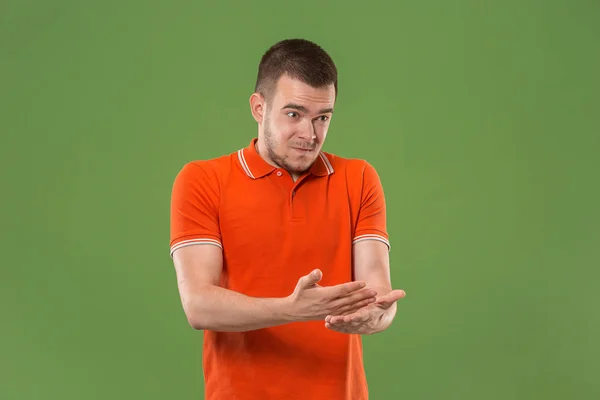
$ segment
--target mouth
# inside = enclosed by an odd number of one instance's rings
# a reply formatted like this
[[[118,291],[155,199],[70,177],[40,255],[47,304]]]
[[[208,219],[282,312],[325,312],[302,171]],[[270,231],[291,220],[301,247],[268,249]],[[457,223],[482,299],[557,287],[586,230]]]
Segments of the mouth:
[[[309,149],[303,148],[293,147],[293,149],[299,152],[304,153],[308,153],[313,151],[315,149]]]

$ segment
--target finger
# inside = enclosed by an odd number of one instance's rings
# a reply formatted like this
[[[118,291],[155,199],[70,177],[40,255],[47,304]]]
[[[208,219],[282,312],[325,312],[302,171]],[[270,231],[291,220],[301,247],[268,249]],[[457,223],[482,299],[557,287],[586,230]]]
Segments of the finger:
[[[341,333],[349,334],[356,333],[360,333],[360,326],[359,328],[355,328],[345,325],[335,325],[327,323],[325,323],[325,327],[330,330],[333,331]]]
[[[322,272],[318,269],[314,269],[310,274],[304,276],[299,279],[299,284],[301,288],[306,289],[310,288],[311,287],[321,280],[322,276]]]
[[[374,297],[370,297],[352,304],[349,304],[338,308],[335,314],[338,315],[345,315],[353,313],[373,303],[375,303],[375,299]]]
[[[330,316],[343,316],[352,315],[359,312],[369,305],[370,304],[367,304],[361,307],[356,307],[348,308],[342,311],[338,310],[335,312],[328,315]],[[373,304],[374,302],[370,303]]]
[[[342,320],[346,321],[359,320],[363,320],[371,315],[372,309],[365,307],[355,311],[343,314],[335,314],[329,315],[324,318],[328,321],[338,321]]]
[[[325,323],[325,327],[328,329],[339,332],[342,332],[340,328],[333,325],[329,323]]]
[[[365,289],[367,288],[354,292],[343,297],[339,298],[334,302],[334,306],[338,307],[342,307],[355,304],[355,303],[360,302],[364,300],[371,299],[376,300],[377,292],[372,289]]]
[[[338,316],[334,316],[330,319],[330,323],[334,325],[346,325],[363,319],[364,318],[359,315],[355,314],[350,314],[352,315]]]
[[[344,322],[344,319],[345,315],[330,315],[325,318],[325,322],[326,322],[333,324],[338,324]]]
[[[329,323],[325,323],[325,327],[330,330],[342,333],[350,333],[348,329],[348,327],[342,326],[337,326]]]
[[[404,290],[392,290],[392,291],[384,295],[377,299],[376,303],[388,307],[390,306],[395,302],[402,298],[404,298],[406,294]]]
[[[363,290],[365,291],[357,292],[350,296],[335,300],[332,305],[333,308],[338,310],[338,312],[345,312],[351,310],[357,310],[370,304],[376,302],[377,298],[375,292],[370,290]]]
[[[362,289],[366,287],[366,282],[362,281],[352,281],[354,282],[349,282],[332,286],[328,288],[329,295],[333,298],[338,298],[349,294],[358,290]]]
[[[376,290],[367,288],[365,288],[358,291],[352,293],[342,298],[343,299],[348,301],[349,302],[362,301],[360,300],[372,298],[376,301],[377,292]]]
[[[347,306],[327,315],[332,316],[339,316],[354,315],[368,313],[370,309],[371,305],[375,305],[375,302],[371,300],[366,300],[362,303],[358,303],[355,305]],[[376,306],[379,307],[381,306]]]
[[[349,321],[348,322],[349,325],[354,328],[357,328],[366,324],[368,324],[369,320],[369,317],[356,317],[358,318],[354,318]]]
[[[339,324],[339,323],[343,322],[343,320],[344,316],[332,316],[328,322],[333,325]]]
[[[339,315],[330,315],[325,318],[325,322],[333,324],[338,324],[342,319],[340,318],[344,316]]]

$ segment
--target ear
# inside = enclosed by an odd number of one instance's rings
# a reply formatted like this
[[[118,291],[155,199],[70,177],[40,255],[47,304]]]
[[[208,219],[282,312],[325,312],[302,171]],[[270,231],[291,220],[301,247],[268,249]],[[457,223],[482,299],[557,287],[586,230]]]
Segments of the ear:
[[[253,93],[250,97],[249,101],[252,115],[258,124],[262,124],[265,115],[266,109],[266,101],[264,97],[259,93]]]

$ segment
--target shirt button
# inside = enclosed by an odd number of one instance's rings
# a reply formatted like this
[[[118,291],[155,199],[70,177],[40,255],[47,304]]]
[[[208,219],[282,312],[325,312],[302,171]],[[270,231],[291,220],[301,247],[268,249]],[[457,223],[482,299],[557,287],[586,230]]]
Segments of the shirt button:
[[[277,171],[277,176],[282,176],[282,172],[281,171]]]
[[[294,191],[292,191],[291,195],[292,193],[292,196],[295,196],[296,192]]]

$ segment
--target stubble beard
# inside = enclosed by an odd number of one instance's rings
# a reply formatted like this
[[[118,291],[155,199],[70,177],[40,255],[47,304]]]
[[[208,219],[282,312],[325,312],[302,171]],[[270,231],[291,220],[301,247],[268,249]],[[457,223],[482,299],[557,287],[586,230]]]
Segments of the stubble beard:
[[[268,117],[265,118],[264,131],[265,145],[268,156],[275,164],[291,173],[301,174],[307,171],[313,163],[315,161],[313,160],[309,163],[306,168],[299,168],[292,165],[287,162],[285,158],[277,154],[275,150],[278,144],[270,128],[270,121]]]

